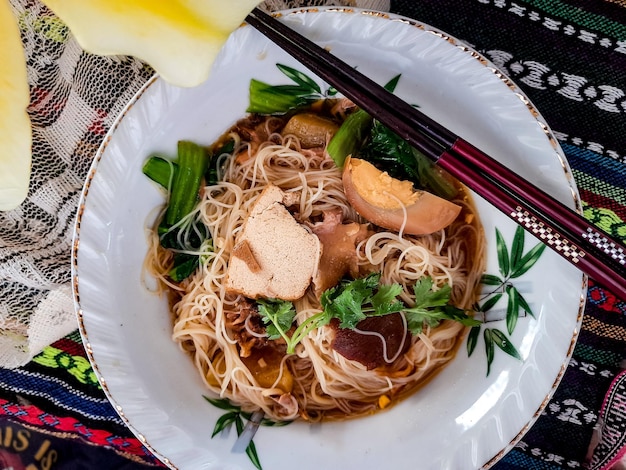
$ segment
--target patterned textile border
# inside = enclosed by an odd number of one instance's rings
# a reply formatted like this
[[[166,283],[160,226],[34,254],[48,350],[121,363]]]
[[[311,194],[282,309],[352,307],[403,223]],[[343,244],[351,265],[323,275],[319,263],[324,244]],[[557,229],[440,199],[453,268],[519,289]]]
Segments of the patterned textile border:
[[[392,2],[391,10],[432,25],[468,43],[491,60],[523,89],[540,111],[561,142],[590,150],[620,162],[625,162],[626,154],[624,147],[624,121],[626,113],[626,77],[624,73],[626,62],[626,22],[619,23],[609,18],[625,18],[624,6],[600,0],[577,1],[467,0],[464,7],[459,1],[438,0],[397,0]],[[532,42],[514,35],[525,28]]]
[[[106,457],[107,465],[98,468],[120,468],[121,463],[153,467],[162,465],[125,426],[104,395],[89,364],[78,331],[48,347],[26,366],[18,369],[0,369],[0,423],[5,419],[30,431],[42,433],[48,438],[83,443],[99,447],[105,447],[117,454],[117,458]],[[57,444],[58,459],[62,458],[63,444]],[[67,455],[74,462],[77,458],[75,448]],[[95,452],[93,448],[87,452]]]
[[[590,468],[593,470],[609,467],[626,455],[626,370],[616,377],[612,384],[606,396],[601,413],[600,425],[602,434],[605,438],[598,447],[597,451],[592,460]]]

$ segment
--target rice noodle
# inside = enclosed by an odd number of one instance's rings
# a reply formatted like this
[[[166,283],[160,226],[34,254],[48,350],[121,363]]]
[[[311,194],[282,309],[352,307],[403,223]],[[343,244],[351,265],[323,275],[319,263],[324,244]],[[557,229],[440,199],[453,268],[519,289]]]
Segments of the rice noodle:
[[[425,327],[422,334],[411,337],[411,345],[405,354],[385,355],[388,362],[385,366],[369,371],[360,363],[346,359],[331,348],[334,330],[329,326],[314,330],[296,347],[296,354],[285,356],[280,363],[281,372],[272,387],[261,387],[240,356],[237,342],[228,327],[226,317],[242,299],[229,296],[224,289],[225,274],[234,242],[251,207],[259,195],[270,182],[287,192],[294,192],[299,195],[295,216],[299,222],[321,217],[323,211],[340,208],[346,221],[364,222],[346,200],[339,169],[319,152],[300,151],[298,142],[291,137],[284,143],[274,134],[271,142],[262,143],[253,157],[239,162],[234,158],[227,158],[222,182],[204,189],[197,216],[209,229],[213,239],[213,252],[205,254],[200,268],[187,280],[174,285],[164,276],[171,264],[171,253],[159,247],[155,229],[146,265],[175,297],[172,309],[174,321],[172,337],[192,358],[208,389],[249,411],[262,410],[267,416],[277,420],[306,419],[312,421],[360,416],[377,410],[380,396],[385,394],[395,402],[415,390],[453,357],[464,336],[465,327],[456,322],[446,321],[436,328]],[[471,308],[484,263],[482,230],[466,193],[461,193],[462,198],[456,201],[465,208],[457,221],[443,231],[427,236],[408,236],[377,228],[375,233],[357,247],[359,264],[365,273],[373,268],[381,272],[381,283],[398,283],[404,288],[400,298],[409,306],[413,305],[412,287],[418,279],[430,274],[437,286],[451,284],[453,304],[462,308]],[[295,302],[298,324],[321,310],[319,302],[310,288],[304,297]],[[285,397],[278,384],[287,369],[294,379],[293,391]],[[232,155],[237,155],[248,144],[242,141]],[[473,223],[465,223],[468,214]]]

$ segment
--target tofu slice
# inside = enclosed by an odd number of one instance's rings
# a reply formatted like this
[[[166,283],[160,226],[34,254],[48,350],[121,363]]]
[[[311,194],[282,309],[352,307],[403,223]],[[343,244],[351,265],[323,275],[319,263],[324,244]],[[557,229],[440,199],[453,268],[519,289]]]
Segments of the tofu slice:
[[[253,206],[235,243],[229,262],[225,286],[230,293],[241,294],[249,298],[273,298],[285,300],[295,300],[302,297],[311,283],[319,262],[321,246],[318,237],[308,231],[294,219],[285,206],[286,194],[277,186],[269,185],[261,194]]]

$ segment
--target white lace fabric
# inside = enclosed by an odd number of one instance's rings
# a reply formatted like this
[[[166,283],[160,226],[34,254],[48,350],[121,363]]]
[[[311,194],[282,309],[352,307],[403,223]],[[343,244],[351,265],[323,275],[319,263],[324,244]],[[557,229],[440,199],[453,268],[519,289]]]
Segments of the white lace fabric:
[[[27,62],[31,101],[28,111],[32,122],[33,141],[31,182],[27,199],[16,209],[0,213],[0,367],[13,368],[27,363],[46,346],[74,331],[77,327],[70,283],[72,234],[80,193],[90,165],[105,134],[128,102],[154,72],[149,66],[135,58],[118,56],[96,56],[83,51],[62,22],[40,2],[31,0],[9,0],[19,23]],[[350,6],[383,11],[389,11],[389,0],[326,1],[322,0],[304,1],[267,0],[262,6],[266,11],[321,5]]]

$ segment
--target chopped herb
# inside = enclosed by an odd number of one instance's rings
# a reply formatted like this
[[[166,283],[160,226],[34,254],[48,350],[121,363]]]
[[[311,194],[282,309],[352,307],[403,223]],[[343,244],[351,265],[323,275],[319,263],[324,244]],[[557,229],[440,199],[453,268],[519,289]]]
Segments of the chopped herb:
[[[358,323],[369,315],[374,316],[380,316],[399,311],[405,306],[395,298],[401,293],[401,286],[397,284],[385,285],[380,284],[380,273],[374,273],[365,277],[351,281],[345,281],[323,293],[321,303],[324,310],[330,317],[339,319],[341,328],[354,329]]]
[[[275,340],[285,336],[287,331],[290,329],[294,320],[296,313],[294,305],[290,302],[279,300],[258,300],[257,302],[259,313],[263,318],[263,320],[266,325],[266,332],[270,340]]]
[[[433,281],[431,277],[424,277],[416,282],[414,287],[415,303],[414,307],[402,309],[406,317],[409,328],[413,334],[418,334],[422,332],[424,323],[431,327],[435,327],[443,320],[450,320],[457,321],[466,326],[475,326],[481,323],[466,315],[463,310],[449,304],[451,289],[448,283],[437,290],[433,290]]]
[[[415,302],[414,307],[408,307],[397,298],[403,290],[399,284],[380,284],[380,273],[373,273],[363,278],[344,282],[324,292],[321,297],[322,311],[310,317],[297,327],[291,336],[287,335],[295,318],[295,310],[291,302],[277,300],[267,301],[259,300],[259,313],[267,327],[267,332],[269,339],[283,338],[287,344],[287,353],[293,353],[297,344],[313,330],[328,324],[334,318],[339,320],[341,328],[354,329],[359,322],[370,316],[381,316],[399,312],[404,313],[410,331],[414,334],[420,334],[425,324],[434,328],[443,320],[457,321],[466,326],[474,326],[480,323],[467,315],[462,309],[449,305],[451,289],[448,283],[436,291],[431,276],[420,279],[414,286]]]
[[[270,339],[277,339],[282,337],[287,342],[287,354],[294,354],[296,346],[309,332],[326,324],[330,321],[331,317],[327,317],[326,313],[323,311],[309,318],[296,328],[291,337],[287,333],[291,329],[296,313],[293,303],[287,301],[277,300],[258,300],[259,312],[266,326],[266,333]]]

